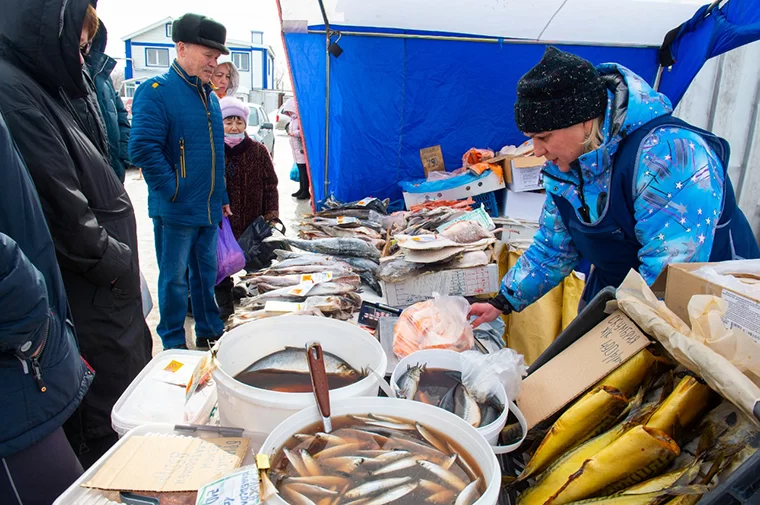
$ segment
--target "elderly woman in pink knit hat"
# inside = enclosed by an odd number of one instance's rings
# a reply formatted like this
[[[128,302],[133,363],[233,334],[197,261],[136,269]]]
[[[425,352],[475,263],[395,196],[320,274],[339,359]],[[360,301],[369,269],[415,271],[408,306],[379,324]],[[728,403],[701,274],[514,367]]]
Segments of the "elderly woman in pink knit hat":
[[[248,106],[235,97],[226,96],[220,100],[225,136],[225,165],[226,183],[232,214],[229,218],[234,237],[238,238],[255,219],[262,216],[268,221],[278,217],[278,181],[270,155],[263,144],[249,137],[246,133],[249,111]],[[234,310],[232,303],[232,279],[223,281],[217,287],[217,301],[220,307],[222,319],[226,319]]]

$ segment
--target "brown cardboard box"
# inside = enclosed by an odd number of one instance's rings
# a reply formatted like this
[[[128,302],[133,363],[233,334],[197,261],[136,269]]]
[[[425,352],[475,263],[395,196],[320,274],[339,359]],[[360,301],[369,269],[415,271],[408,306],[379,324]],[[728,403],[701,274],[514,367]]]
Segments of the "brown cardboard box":
[[[760,341],[760,299],[754,298],[695,275],[694,271],[711,263],[684,263],[669,265],[665,275],[665,304],[681,319],[689,325],[688,304],[693,296],[702,294],[711,295],[723,298],[728,304],[728,311],[723,321],[730,328],[739,328],[745,331],[755,339]],[[657,284],[662,283],[662,279],[658,279]]]
[[[486,161],[501,166],[504,174],[504,178],[510,190],[517,192],[540,190],[542,186],[539,182],[541,169],[546,160],[544,157],[536,157],[532,155],[502,155]]]
[[[585,335],[526,378],[523,382],[517,401],[518,406],[525,416],[529,428],[552,416],[650,343],[648,339],[628,317],[620,311],[616,311]]]

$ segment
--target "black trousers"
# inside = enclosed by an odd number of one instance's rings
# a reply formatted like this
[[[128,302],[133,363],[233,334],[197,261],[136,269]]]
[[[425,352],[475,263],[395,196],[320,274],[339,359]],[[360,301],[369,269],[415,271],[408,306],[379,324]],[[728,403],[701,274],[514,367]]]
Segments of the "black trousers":
[[[83,469],[72,449],[62,429],[58,428],[55,432],[26,449],[2,459],[0,467],[0,503],[4,505],[50,505],[72,484],[82,475]]]

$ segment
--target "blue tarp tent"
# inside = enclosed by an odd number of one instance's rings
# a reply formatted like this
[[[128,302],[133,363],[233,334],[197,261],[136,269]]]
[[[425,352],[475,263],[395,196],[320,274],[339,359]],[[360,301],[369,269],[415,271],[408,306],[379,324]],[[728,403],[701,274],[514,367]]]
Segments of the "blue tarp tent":
[[[399,180],[423,177],[419,149],[440,143],[448,169],[461,166],[461,155],[471,147],[499,149],[505,145],[522,143],[525,139],[513,123],[516,81],[539,60],[547,44],[552,44],[596,62],[614,61],[624,64],[654,84],[659,70],[658,49],[666,33],[694,15],[702,0],[482,0],[476,4],[443,0],[324,0],[324,11],[317,0],[279,0],[284,40],[299,110],[315,200],[331,195],[344,202],[368,196],[400,199]],[[710,12],[725,14],[727,21],[702,34],[710,39],[702,54],[708,57],[752,39],[752,31],[740,32],[741,20],[757,18],[757,1],[730,0],[727,6]],[[687,87],[705,58],[682,71],[679,63],[662,73],[662,85],[674,90]],[[704,12],[684,26],[682,38],[670,46],[677,58],[691,53],[685,37],[700,31],[705,19]],[[327,31],[343,52],[338,56],[327,56]],[[717,36],[723,26],[734,29],[735,36]]]

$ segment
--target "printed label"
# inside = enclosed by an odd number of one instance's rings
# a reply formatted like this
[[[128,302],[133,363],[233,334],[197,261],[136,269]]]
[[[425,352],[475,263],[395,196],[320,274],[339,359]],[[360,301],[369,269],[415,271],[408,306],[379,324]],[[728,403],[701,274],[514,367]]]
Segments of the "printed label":
[[[359,219],[355,217],[345,216],[339,216],[335,219],[338,225],[351,224],[355,224],[359,223]]]
[[[373,199],[371,198],[367,198],[369,199],[363,199],[359,201],[355,204],[357,206],[364,207],[371,203]]]
[[[728,310],[723,319],[726,328],[731,329],[737,328],[743,330],[756,341],[760,343],[760,304],[746,297],[727,290],[723,290],[722,297],[728,304]]]
[[[305,274],[301,275],[300,283],[309,283],[316,284],[332,280],[333,276],[333,273],[328,271],[329,272],[322,272]]]
[[[166,371],[172,373],[174,373],[184,366],[184,364],[175,360],[173,360],[163,369]]]
[[[264,310],[268,312],[295,312],[303,310],[304,304],[301,303],[276,301],[267,301],[265,305]]]
[[[303,297],[314,288],[315,284],[310,282],[297,285],[286,291],[287,294],[292,296]]]

